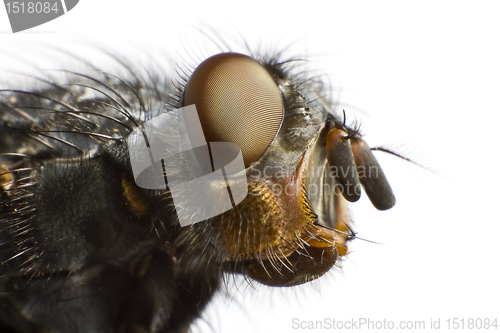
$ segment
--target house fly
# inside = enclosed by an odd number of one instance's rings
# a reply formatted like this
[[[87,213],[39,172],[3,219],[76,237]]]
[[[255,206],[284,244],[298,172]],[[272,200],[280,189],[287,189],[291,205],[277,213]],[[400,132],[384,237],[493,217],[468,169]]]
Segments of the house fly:
[[[134,61],[105,52],[123,70],[118,74],[106,71],[81,57],[72,55],[84,68],[77,71],[63,70],[54,75],[44,73],[30,76],[35,84],[27,89],[3,83],[0,96],[0,328],[6,332],[186,332],[224,282],[224,274],[240,274],[252,281],[275,287],[294,286],[316,279],[336,265],[349,253],[348,242],[355,237],[347,206],[366,194],[376,209],[385,210],[395,205],[395,198],[384,173],[358,129],[347,124],[346,117],[327,96],[321,77],[311,77],[301,70],[299,62],[280,53],[272,55],[237,52],[227,48],[200,61],[196,65],[180,67],[174,79],[157,71],[142,71]],[[139,187],[132,171],[129,138],[136,128],[143,132],[145,124],[162,115],[171,115],[175,125],[176,110],[195,104],[206,141],[235,143],[241,151],[248,193],[242,201],[222,213],[188,225],[181,226],[178,215],[183,208],[175,205],[171,188],[155,189]],[[175,166],[181,171],[196,167],[196,159],[179,157]]]

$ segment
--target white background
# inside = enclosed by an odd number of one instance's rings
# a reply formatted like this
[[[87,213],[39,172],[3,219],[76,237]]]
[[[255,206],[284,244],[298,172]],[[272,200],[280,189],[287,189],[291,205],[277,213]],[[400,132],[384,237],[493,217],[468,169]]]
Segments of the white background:
[[[232,287],[233,297],[219,297],[193,328],[193,332],[308,332],[313,330],[293,330],[292,320],[319,321],[329,318],[348,321],[364,318],[374,321],[424,321],[426,330],[430,330],[430,320],[441,319],[441,331],[445,332],[449,318],[479,318],[500,318],[499,265],[500,246],[498,128],[500,105],[500,9],[496,1],[417,1],[279,1],[152,1],[82,0],[72,11],[58,19],[23,33],[11,34],[5,10],[0,7],[0,56],[22,44],[47,42],[65,47],[69,40],[91,44],[96,41],[117,46],[143,45],[144,52],[154,52],[157,48],[175,50],[190,42],[194,50],[200,45],[193,36],[201,21],[217,29],[221,36],[241,34],[253,46],[261,44],[264,50],[277,50],[295,41],[293,50],[312,58],[311,66],[323,69],[335,87],[335,95],[348,114],[348,119],[362,121],[366,141],[372,146],[385,145],[425,166],[429,171],[380,152],[376,155],[392,185],[398,201],[394,209],[386,212],[377,212],[365,198],[351,206],[359,237],[383,244],[355,240],[351,246],[351,254],[341,270],[333,271],[313,284],[287,289],[252,288],[240,280],[238,291]],[[8,68],[13,58],[1,58],[1,68]],[[37,54],[23,54],[24,59],[37,62]],[[6,80],[8,74],[0,73],[0,81]]]

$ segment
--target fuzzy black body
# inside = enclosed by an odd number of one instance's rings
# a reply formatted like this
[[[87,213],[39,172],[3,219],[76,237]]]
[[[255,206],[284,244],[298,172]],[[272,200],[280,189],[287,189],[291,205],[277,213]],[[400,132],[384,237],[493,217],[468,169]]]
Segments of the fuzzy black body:
[[[187,249],[175,243],[179,238],[179,225],[167,192],[141,189],[135,185],[130,165],[126,138],[131,129],[162,112],[166,112],[176,91],[172,85],[140,79],[131,74],[127,81],[102,73],[91,78],[69,74],[69,86],[50,84],[28,91],[1,91],[0,96],[0,160],[2,179],[0,217],[0,332],[175,332],[184,331],[218,288],[220,276],[210,248],[198,252],[196,243]],[[197,244],[207,244],[202,238]]]

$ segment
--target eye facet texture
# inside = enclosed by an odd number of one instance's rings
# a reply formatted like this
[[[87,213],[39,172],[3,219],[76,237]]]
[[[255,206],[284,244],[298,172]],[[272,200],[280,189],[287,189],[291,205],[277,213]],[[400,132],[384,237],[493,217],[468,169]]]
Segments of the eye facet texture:
[[[198,112],[207,142],[231,142],[237,144],[241,149],[245,165],[247,166],[259,158],[275,138],[283,119],[283,104],[281,94],[277,85],[271,76],[261,64],[248,56],[236,53],[222,53],[211,57],[200,64],[193,73],[186,85],[184,96],[184,106],[195,104]]]

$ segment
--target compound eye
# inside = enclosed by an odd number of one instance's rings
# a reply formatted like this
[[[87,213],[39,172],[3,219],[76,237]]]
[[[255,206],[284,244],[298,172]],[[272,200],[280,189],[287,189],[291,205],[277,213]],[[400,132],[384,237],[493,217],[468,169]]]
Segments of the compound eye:
[[[205,136],[207,142],[231,142],[239,145],[246,166],[257,160],[264,152],[274,139],[282,123],[284,112],[281,94],[277,85],[271,76],[261,64],[248,56],[236,53],[221,53],[207,59],[196,68],[186,85],[184,96],[184,106],[195,104]]]

